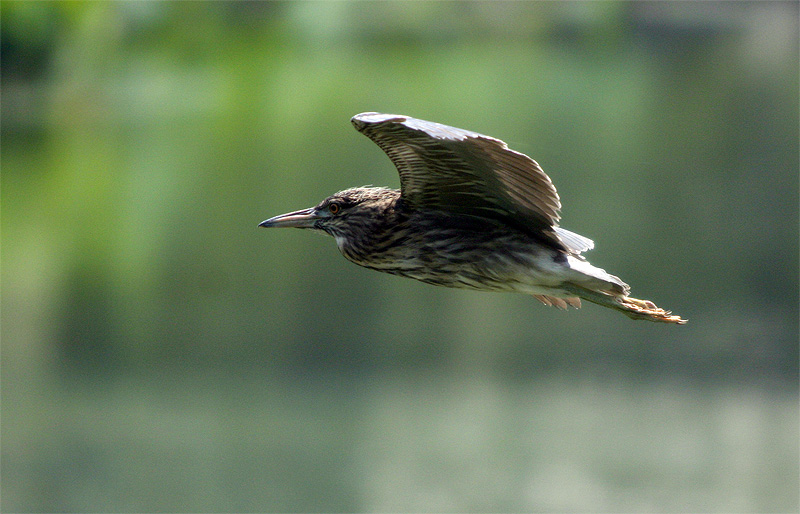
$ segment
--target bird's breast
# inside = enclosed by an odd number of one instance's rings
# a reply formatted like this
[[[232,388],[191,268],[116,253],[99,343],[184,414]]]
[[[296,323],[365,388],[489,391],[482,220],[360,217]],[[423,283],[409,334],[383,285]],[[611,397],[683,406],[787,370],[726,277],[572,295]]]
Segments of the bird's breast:
[[[421,230],[399,226],[381,233],[373,232],[371,239],[336,237],[337,244],[341,252],[348,260],[367,268],[414,279],[431,284],[449,287],[494,291],[512,291],[529,292],[533,286],[542,285],[550,286],[559,284],[563,279],[559,272],[563,265],[558,262],[556,250],[543,246],[520,233],[491,227],[486,230],[465,230],[458,225],[427,227]]]

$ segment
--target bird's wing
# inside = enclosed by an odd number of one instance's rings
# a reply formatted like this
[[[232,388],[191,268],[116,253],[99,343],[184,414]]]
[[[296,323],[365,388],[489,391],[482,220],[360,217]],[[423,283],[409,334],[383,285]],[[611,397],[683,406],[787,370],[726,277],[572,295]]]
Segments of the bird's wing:
[[[555,227],[555,231],[559,238],[567,247],[572,253],[577,254],[590,250],[594,248],[594,244],[593,240],[559,227]]]
[[[498,220],[515,225],[535,234],[568,251],[577,250],[573,246],[588,246],[583,243],[562,241],[555,229],[559,217],[560,201],[554,185],[538,164],[528,156],[512,150],[501,140],[470,131],[400,115],[373,113],[363,113],[353,117],[351,121],[358,130],[370,138],[388,155],[399,171],[402,197],[412,207],[423,207]]]

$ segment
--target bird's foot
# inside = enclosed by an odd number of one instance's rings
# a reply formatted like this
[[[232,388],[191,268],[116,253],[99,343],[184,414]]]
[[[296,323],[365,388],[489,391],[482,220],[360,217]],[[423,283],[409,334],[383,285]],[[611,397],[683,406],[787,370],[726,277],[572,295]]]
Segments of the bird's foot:
[[[642,319],[657,322],[661,322],[679,324],[684,324],[688,321],[679,316],[673,314],[669,311],[659,308],[652,302],[648,300],[642,300],[630,297],[618,297],[614,300],[621,306],[624,313],[633,319]]]

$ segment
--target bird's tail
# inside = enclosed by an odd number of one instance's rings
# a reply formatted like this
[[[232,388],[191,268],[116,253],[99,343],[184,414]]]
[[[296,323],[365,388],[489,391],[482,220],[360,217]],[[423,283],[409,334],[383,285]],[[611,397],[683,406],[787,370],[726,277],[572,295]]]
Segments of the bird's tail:
[[[616,295],[590,289],[569,283],[561,285],[564,290],[590,302],[619,311],[633,319],[676,324],[685,324],[687,320],[658,307],[652,301],[633,298],[626,294]]]

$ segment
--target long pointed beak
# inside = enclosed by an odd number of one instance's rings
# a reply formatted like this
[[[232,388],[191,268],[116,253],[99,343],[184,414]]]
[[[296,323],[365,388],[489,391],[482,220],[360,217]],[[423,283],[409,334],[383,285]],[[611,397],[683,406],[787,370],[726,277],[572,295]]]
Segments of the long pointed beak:
[[[285,227],[308,228],[313,228],[315,221],[320,218],[315,212],[315,208],[312,207],[276,216],[268,219],[260,223],[258,227]]]

